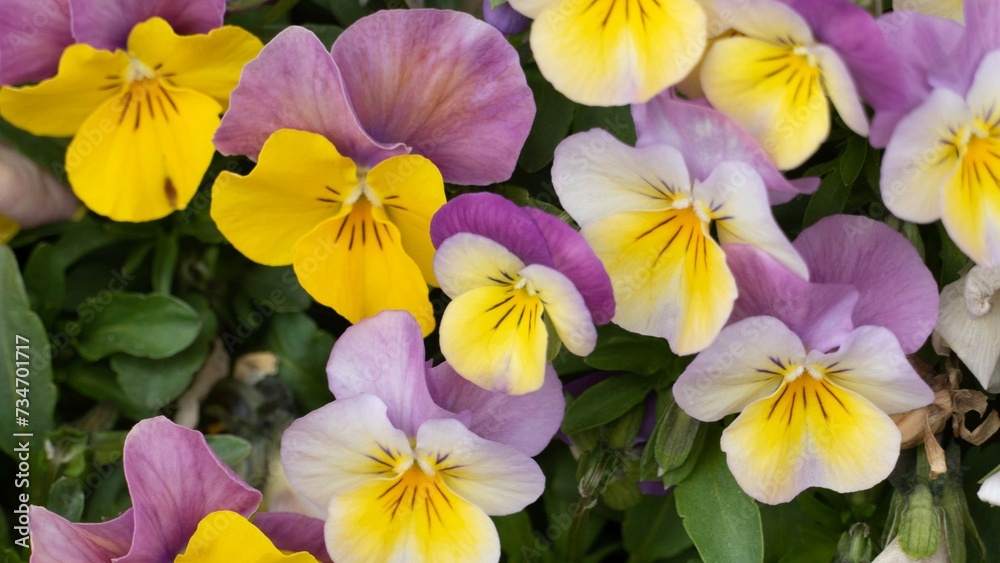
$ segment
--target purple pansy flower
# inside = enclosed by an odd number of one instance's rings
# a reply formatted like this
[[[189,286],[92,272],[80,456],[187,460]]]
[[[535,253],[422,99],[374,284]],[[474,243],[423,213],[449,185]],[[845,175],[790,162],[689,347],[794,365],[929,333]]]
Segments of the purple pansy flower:
[[[168,562],[184,552],[203,519],[221,511],[228,511],[246,518],[254,512],[261,500],[261,494],[248,485],[215,455],[201,433],[174,424],[162,416],[139,422],[129,433],[124,444],[123,464],[133,506],[120,516],[107,522],[88,524],[72,523],[42,507],[32,506],[30,510],[31,562],[38,563]],[[316,525],[300,515],[274,513],[265,517],[263,528],[273,534],[269,537],[279,549],[315,549],[323,546]],[[325,552],[321,549],[312,554],[325,560]],[[289,526],[284,519],[296,520],[297,526]]]
[[[506,35],[518,34],[527,30],[531,23],[531,19],[517,12],[509,3],[505,2],[495,8],[492,7],[490,0],[483,0],[483,19],[502,33]]]
[[[459,378],[446,363],[432,369],[425,361],[420,328],[410,314],[389,310],[354,325],[336,342],[328,366],[329,384],[337,400],[295,421],[283,435],[281,459],[290,484],[304,498],[327,511],[326,540],[331,557],[336,561],[389,560],[410,557],[426,560],[496,561],[500,556],[498,536],[488,516],[515,513],[536,499],[543,491],[544,477],[531,457],[541,451],[558,429],[564,408],[561,386],[553,370],[548,368],[544,385],[537,392],[515,397],[483,390]]]
[[[444,292],[453,299],[444,312],[440,329],[441,350],[451,366],[460,374],[482,388],[514,394],[528,393],[541,387],[545,377],[549,330],[554,329],[569,351],[582,356],[591,353],[597,341],[595,325],[609,322],[614,315],[615,305],[609,276],[582,236],[557,218],[537,209],[520,207],[495,194],[478,193],[459,196],[443,207],[432,220],[431,235],[437,251],[434,262],[435,273]]]
[[[260,162],[247,177],[223,173],[213,187],[212,215],[224,235],[251,260],[268,265],[293,265],[300,283],[315,298],[354,323],[383,310],[407,310],[417,318],[426,337],[435,324],[427,286],[437,286],[429,230],[431,217],[445,203],[444,182],[484,185],[506,180],[512,173],[534,117],[534,102],[516,52],[497,30],[465,13],[437,10],[385,10],[361,19],[339,36],[330,53],[313,33],[297,26],[281,31],[245,69],[214,141],[222,154],[243,154]]]

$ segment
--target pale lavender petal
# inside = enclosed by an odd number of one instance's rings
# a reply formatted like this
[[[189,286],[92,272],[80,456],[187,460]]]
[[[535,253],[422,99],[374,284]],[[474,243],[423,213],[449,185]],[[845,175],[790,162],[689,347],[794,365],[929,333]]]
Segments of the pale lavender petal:
[[[0,143],[0,214],[13,220],[23,227],[28,228],[59,221],[68,220],[76,213],[80,203],[68,188],[60,184],[51,174],[39,167],[36,163],[12,148]]]
[[[326,48],[313,32],[293,25],[281,32],[265,46],[258,57],[245,66],[238,85],[231,94],[229,109],[223,118],[214,140],[217,149],[225,155],[242,154],[255,160],[268,137],[278,129],[294,129],[321,134],[331,141],[340,153],[365,166],[372,166],[388,157],[406,152],[402,145],[382,145],[373,141],[360,126],[345,92],[340,72]]]
[[[448,182],[469,185],[485,185],[506,180],[510,177],[533,120],[535,108],[532,94],[520,65],[517,53],[500,32],[484,22],[458,11],[429,10],[384,10],[363,18],[346,29],[333,45],[333,55],[342,73],[346,89],[362,126],[375,140],[387,143],[402,142],[434,163]]]
[[[522,395],[510,395],[483,389],[462,377],[446,362],[427,370],[427,381],[431,395],[439,405],[453,412],[470,411],[471,421],[467,425],[471,431],[485,439],[511,446],[530,456],[535,456],[546,447],[559,428],[563,417],[565,404],[559,379],[551,365],[547,367],[545,380],[539,390]]]
[[[453,413],[439,407],[432,398],[426,382],[424,361],[425,351],[420,328],[411,314],[403,311],[386,311],[359,322],[346,330],[334,346],[327,367],[330,388],[337,399],[344,399],[362,394],[369,394],[379,397],[388,407],[387,416],[394,426],[413,438],[422,423],[428,419],[453,418]]]
[[[594,323],[599,325],[609,323],[615,314],[615,302],[610,279],[603,265],[581,234],[567,224],[556,217],[539,209],[523,208],[529,217],[534,221],[550,251],[554,267],[572,281],[576,288],[583,297]]]
[[[531,19],[519,13],[508,3],[504,3],[496,8],[492,8],[490,0],[484,0],[483,5],[483,19],[502,33],[509,35],[522,33],[530,27]]]
[[[292,553],[301,552],[308,552],[323,563],[330,563],[331,559],[326,548],[324,533],[324,520],[295,513],[283,512],[267,512],[255,514],[253,524],[263,532],[279,550]]]
[[[812,28],[817,41],[834,48],[847,65],[863,99],[876,110],[897,108],[904,103],[906,94],[902,86],[903,74],[900,62],[870,13],[847,0],[792,0],[788,3],[802,15]]]
[[[483,236],[493,240],[505,247],[527,265],[536,264],[554,267],[551,254],[537,225],[523,208],[496,194],[483,192],[461,195],[450,201],[435,214],[431,223],[431,238],[436,249],[444,240],[457,233],[466,232]]]
[[[117,518],[101,523],[73,523],[43,507],[31,506],[29,510],[29,523],[32,553],[30,559],[32,563],[105,563],[127,553],[132,542],[134,525],[133,510],[129,509]]]
[[[772,204],[783,203],[800,194],[809,194],[818,189],[819,181],[791,183],[784,177],[759,144],[750,134],[728,116],[702,103],[676,99],[671,91],[666,91],[647,103],[631,107],[638,137],[637,148],[658,144],[666,144],[680,150],[692,175],[698,180],[705,180],[719,164],[725,161],[737,161],[748,164],[762,177]]]
[[[976,73],[984,57],[991,52],[1000,49],[1000,3],[995,0],[964,0],[965,31],[955,50],[948,59],[948,64],[942,65],[931,72],[930,81],[935,86],[946,87],[963,96],[968,93]]]
[[[4,0],[0,5],[0,85],[12,85],[28,82],[35,82],[55,76],[63,49],[74,42],[70,26],[70,13],[69,0]]]
[[[885,327],[894,333],[905,353],[912,353],[919,349],[933,329],[937,320],[939,304],[936,281],[916,250],[906,238],[883,223],[861,216],[835,215],[823,219],[803,231],[793,244],[808,264],[813,282],[850,284],[861,294],[852,316],[855,326],[873,325]]]
[[[787,269],[767,254],[751,246],[732,244],[724,246],[728,265],[736,280],[739,292],[729,323],[734,323],[746,318],[758,316],[769,316],[777,318],[799,336],[808,349],[826,351],[838,346],[854,328],[852,313],[860,295],[852,286],[845,284],[810,283]]]
[[[139,421],[126,437],[123,456],[125,474],[133,504],[135,523],[135,539],[127,555],[115,561],[123,563],[135,563],[155,561],[172,561],[176,555],[183,552],[201,520],[210,513],[221,510],[230,510],[249,518],[261,501],[261,494],[247,484],[216,456],[201,433],[175,424],[163,416]]]
[[[878,23],[901,64],[901,83],[905,98],[902,104],[895,108],[889,108],[878,111],[873,119],[869,137],[873,146],[881,148],[886,146],[898,122],[927,97],[932,89],[927,75],[934,69],[949,65],[948,58],[961,38],[963,27],[954,21],[912,12],[894,12],[879,18]]]
[[[226,5],[225,0],[69,0],[72,11],[72,33],[78,42],[87,43],[98,49],[112,50],[125,47],[129,34],[135,25],[153,17],[159,17],[167,21],[177,33],[183,35],[202,34],[222,26]]]

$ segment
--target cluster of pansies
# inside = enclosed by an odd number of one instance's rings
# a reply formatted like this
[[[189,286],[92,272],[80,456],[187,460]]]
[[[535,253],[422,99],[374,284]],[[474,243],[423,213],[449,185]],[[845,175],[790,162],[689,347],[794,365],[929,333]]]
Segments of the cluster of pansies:
[[[954,412],[954,435],[980,447],[1000,426],[988,403],[1000,385],[1000,87],[1000,1],[897,0],[893,12],[845,0],[484,0],[481,16],[433,8],[386,9],[350,18],[365,2],[334,2],[349,24],[332,38],[316,25],[272,25],[297,2],[193,0],[2,0],[0,7],[0,118],[34,137],[61,138],[61,161],[48,163],[70,190],[14,149],[0,143],[0,240],[20,248],[53,235],[34,227],[73,220],[100,223],[68,251],[39,243],[22,276],[38,284],[114,236],[143,238],[147,221],[158,239],[127,259],[122,271],[133,272],[152,254],[151,300],[169,298],[175,276],[195,293],[156,333],[156,315],[138,317],[154,335],[191,315],[196,328],[175,352],[191,368],[169,399],[142,407],[120,453],[131,507],[111,520],[84,523],[62,504],[29,508],[32,562],[165,561],[496,561],[527,556],[502,544],[509,519],[554,489],[536,458],[558,433],[580,461],[567,559],[582,560],[587,516],[599,495],[616,511],[637,507],[642,491],[676,493],[677,508],[702,559],[720,556],[687,499],[715,452],[725,459],[713,488],[730,482],[761,524],[756,502],[782,505],[815,488],[860,495],[891,478],[895,490],[882,543],[917,560],[942,550],[959,560],[975,530],[962,495],[959,442],[934,438]],[[282,289],[232,299],[235,311],[271,323],[294,286],[304,291],[304,331],[252,340],[248,351],[297,347],[326,359],[327,382],[303,360],[281,383],[313,407],[274,417],[274,466],[264,478],[237,475],[200,433],[157,414],[188,421],[240,409],[237,399],[219,399],[208,343],[234,348],[214,324],[227,290],[211,278],[220,259],[252,268],[285,268]],[[59,346],[95,364],[106,356],[118,377],[107,399],[119,405],[144,394],[129,369],[176,370],[179,364],[155,342],[131,346],[112,292]],[[65,280],[25,296],[20,278],[11,284],[10,319],[53,323],[64,303],[45,309],[45,298],[68,299]],[[871,560],[868,526],[845,533],[840,560]],[[90,398],[101,376],[69,369],[55,380]],[[624,118],[635,137],[576,118],[588,111]],[[861,163],[816,164],[841,141],[861,152]],[[983,502],[1000,505],[1000,475],[975,474]],[[275,373],[245,366],[234,375],[248,389]],[[871,518],[875,500],[855,495],[846,514]],[[181,232],[212,248],[184,262]],[[314,320],[343,327],[334,344],[318,336]],[[925,419],[916,442],[901,421],[915,412]],[[564,102],[571,120],[555,126],[544,112]],[[962,417],[971,409],[983,416],[980,430],[969,432]],[[85,332],[104,309],[112,310],[96,338]],[[60,470],[59,449],[45,442],[52,476]],[[531,170],[522,158],[547,149],[550,158]],[[853,216],[859,200],[888,211]],[[871,193],[850,192],[862,169]],[[922,233],[934,232],[938,257],[924,246]],[[210,233],[189,226],[197,207]],[[960,361],[980,385],[963,387]],[[89,411],[78,425],[86,429],[103,415]],[[516,188],[542,175],[541,190]]]

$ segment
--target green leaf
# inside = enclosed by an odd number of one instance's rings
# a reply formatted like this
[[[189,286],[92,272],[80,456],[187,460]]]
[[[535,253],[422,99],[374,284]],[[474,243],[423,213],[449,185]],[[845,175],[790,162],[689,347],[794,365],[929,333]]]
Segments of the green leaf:
[[[261,304],[261,308],[265,310],[271,309],[275,312],[299,312],[304,311],[312,304],[312,299],[304,290],[299,283],[293,270],[290,266],[286,267],[273,267],[254,265],[247,270],[245,274],[238,281],[241,288],[251,299]]]
[[[275,314],[267,338],[268,344],[273,352],[280,358],[278,378],[290,388],[299,404],[307,413],[333,400],[328,387],[325,367],[334,343],[334,338],[319,329],[309,316],[301,313]]]
[[[952,240],[943,225],[939,222],[938,226],[941,242],[941,249],[940,253],[941,263],[941,270],[939,278],[939,282],[942,287],[956,281],[960,278],[962,272],[969,260]]]
[[[704,449],[709,426],[705,424],[700,424],[696,433],[693,444],[684,463],[676,468],[662,473],[659,476],[664,487],[668,488],[679,484],[689,477],[696,466]]]
[[[675,489],[678,512],[683,519],[683,524],[703,559],[715,563],[747,563],[763,561],[763,536],[761,518],[757,505],[739,486],[728,468],[725,455],[717,446],[718,432],[713,432],[709,439],[711,445],[706,448],[690,476]]]
[[[142,420],[156,415],[155,411],[140,407],[125,394],[117,380],[114,372],[110,369],[99,364],[89,363],[76,363],[67,369],[63,378],[69,386],[79,393],[97,402],[109,402],[115,405],[129,418],[133,420]]]
[[[518,161],[521,168],[528,172],[537,172],[552,162],[555,148],[568,135],[574,116],[574,104],[554,88],[541,74],[536,68],[527,68],[525,72],[528,83],[533,92],[537,110],[530,132],[523,147]]]
[[[24,282],[32,304],[32,308],[38,313],[45,325],[49,325],[55,320],[62,308],[66,293],[66,286],[65,267],[55,247],[46,243],[41,243],[35,247],[25,266],[24,277]]]
[[[499,535],[501,551],[507,556],[508,561],[518,561],[532,559],[528,554],[534,555],[537,550],[534,545],[536,540],[529,516],[525,510],[510,515],[491,517]]]
[[[852,136],[848,141],[843,153],[840,158],[839,172],[843,183],[847,186],[853,186],[861,171],[866,160],[868,149],[868,144],[867,139],[857,136]]]
[[[661,373],[676,376],[681,372],[677,356],[672,353],[666,340],[659,338],[634,334],[611,323],[597,327],[598,341],[594,351],[585,358],[586,364],[595,369],[607,371],[625,371],[641,375],[652,375]]]
[[[206,440],[208,444],[220,459],[235,470],[251,453],[252,446],[250,442],[238,436],[221,434],[223,435],[206,435]]]
[[[692,451],[701,423],[686,414],[675,402],[671,401],[665,410],[658,424],[660,430],[657,434],[655,442],[650,442],[658,465],[665,471],[671,471],[683,466]]]
[[[78,521],[83,513],[85,498],[83,488],[77,479],[63,476],[59,478],[50,488],[46,507],[50,510],[72,522]]]
[[[562,428],[564,433],[571,434],[609,423],[619,418],[644,399],[656,383],[650,379],[633,375],[621,375],[612,377],[600,382],[586,390],[570,403],[563,421]]]
[[[66,148],[68,145],[69,139],[36,136],[19,129],[0,118],[0,140],[6,141],[20,152],[51,172],[62,182],[66,184],[66,177],[64,164]],[[32,29],[24,32],[36,31]]]
[[[204,363],[208,355],[210,347],[207,342],[197,342],[173,356],[163,359],[141,358],[123,354],[112,356],[110,363],[111,367],[116,373],[118,382],[127,397],[139,407],[159,411],[183,393],[190,384],[195,374]]]
[[[507,0],[490,0],[490,4],[492,9],[495,9],[502,5],[507,3]]]
[[[45,458],[43,444],[44,438],[53,427],[53,414],[56,401],[56,388],[53,384],[51,368],[51,351],[45,329],[39,317],[29,308],[28,299],[13,251],[8,247],[0,245],[0,356],[4,381],[0,395],[4,416],[0,417],[0,450],[13,457],[24,442],[29,442],[33,472],[39,478],[31,480],[35,490],[42,482],[41,465]],[[18,417],[28,423],[23,426],[17,424]],[[18,433],[29,433],[33,436],[14,436]]]
[[[94,361],[116,353],[124,353],[134,356],[157,359],[166,358],[176,354],[190,345],[198,334],[202,323],[196,311],[188,304],[174,297],[165,295],[143,295],[131,293],[118,293],[112,295],[110,302],[103,306],[97,304],[81,313],[81,333],[76,342],[80,354],[86,359]]]
[[[622,527],[623,543],[630,556],[629,563],[640,563],[651,562],[669,558],[679,554],[693,545],[681,524],[681,519],[677,514],[674,495],[655,496],[647,494],[641,503],[625,512]]]
[[[162,236],[157,239],[153,256],[152,275],[152,288],[155,293],[170,294],[179,253],[179,242],[175,234],[171,233]]]
[[[572,127],[574,133],[587,131],[596,128],[602,129],[610,133],[624,143],[631,146],[635,144],[637,137],[630,106],[600,107],[578,106],[575,115]]]
[[[816,193],[812,195],[806,208],[802,225],[806,228],[812,225],[824,217],[842,213],[850,196],[851,188],[843,181],[839,171],[835,171],[824,177]]]

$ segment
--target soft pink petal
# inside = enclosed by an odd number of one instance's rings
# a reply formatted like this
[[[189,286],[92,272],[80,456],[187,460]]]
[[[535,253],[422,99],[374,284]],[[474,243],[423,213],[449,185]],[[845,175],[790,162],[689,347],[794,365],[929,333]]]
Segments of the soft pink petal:
[[[946,87],[963,96],[967,93],[984,57],[991,52],[1000,49],[1000,3],[995,0],[964,0],[965,24],[965,32],[946,63],[932,70],[930,80],[934,86]]]
[[[565,403],[562,392],[562,385],[553,368],[548,365],[543,386],[537,391],[521,395],[509,395],[484,389],[460,376],[449,364],[443,363],[427,371],[427,381],[431,395],[438,404],[454,413],[468,411],[471,415],[470,430],[484,439],[509,445],[529,456],[535,456],[546,447],[560,427],[564,412]]]
[[[99,523],[73,523],[43,507],[31,506],[29,510],[29,522],[32,552],[31,563],[105,563],[127,553],[132,542],[134,521],[132,508],[110,521]]]
[[[310,517],[301,514],[284,512],[268,512],[256,514],[252,523],[263,532],[279,550],[292,553],[306,551],[324,563],[332,563],[327,550],[324,535],[324,520]]]
[[[12,85],[27,82],[35,82],[55,76],[63,49],[74,42],[70,26],[70,11],[69,0],[4,0],[0,5],[0,85]]]
[[[919,349],[934,328],[938,314],[938,297],[936,281],[911,243],[903,236],[884,224],[862,216],[835,215],[825,218],[803,231],[793,244],[809,266],[812,282],[849,284],[859,291],[860,297],[853,314],[854,326],[872,325],[886,327],[896,335],[904,352],[911,353]]]
[[[429,10],[384,10],[363,18],[347,28],[334,44],[333,55],[343,74],[344,82],[361,124],[374,139],[386,143],[402,142],[429,159],[440,169],[447,182],[468,185],[485,185],[507,180],[512,173],[535,114],[533,98],[515,50],[495,28],[463,12]]]
[[[135,563],[155,561],[172,561],[177,554],[183,552],[201,520],[213,511],[230,510],[249,518],[261,501],[262,495],[247,484],[216,456],[201,433],[175,424],[163,416],[140,421],[127,435],[124,446],[124,470],[133,504],[135,523],[135,539],[127,555],[115,561],[122,563]]]
[[[125,47],[130,32],[135,25],[153,17],[160,17],[167,21],[177,33],[184,35],[202,34],[222,26],[226,5],[225,0],[69,0],[72,10],[72,30],[77,42],[87,43],[99,49],[112,50]]]
[[[425,352],[420,327],[410,313],[401,311],[386,311],[364,320],[347,329],[334,346],[327,368],[330,389],[338,400],[364,394],[378,396],[388,407],[388,416],[393,425],[412,437],[423,422],[430,419],[453,417],[453,413],[439,407],[431,397],[425,376]]]
[[[893,12],[880,18],[878,23],[901,65],[901,84],[906,98],[896,107],[883,109],[877,112],[871,124],[870,140],[874,147],[885,147],[899,121],[928,96],[931,90],[928,75],[932,70],[948,63],[948,57],[958,43],[963,30],[962,26],[953,21],[912,12]]]
[[[780,264],[770,256],[750,245],[724,245],[728,264],[736,280],[739,292],[729,323],[734,323],[746,318],[758,316],[771,316],[780,320],[801,338],[807,349],[825,351],[838,346],[853,329],[852,314],[860,295],[851,285],[841,284],[809,283]]]
[[[244,154],[255,160],[268,137],[279,129],[294,129],[321,134],[331,141],[340,153],[365,166],[371,166],[388,157],[406,152],[400,144],[382,145],[373,141],[360,126],[344,88],[340,71],[323,44],[311,31],[295,25],[282,31],[264,47],[259,56],[245,66],[238,85],[231,95],[229,109],[223,118],[214,140],[217,149],[225,155]]]
[[[75,214],[80,204],[69,188],[62,185],[49,173],[41,168],[33,161],[14,149],[0,143],[0,215],[6,216],[26,228],[69,219]]]
[[[725,161],[738,161],[749,165],[761,176],[769,193],[769,200],[774,204],[786,202],[799,194],[808,194],[818,189],[819,181],[791,183],[784,177],[759,144],[747,131],[726,115],[702,103],[681,100],[674,97],[672,91],[667,91],[645,104],[631,106],[638,136],[637,146],[642,147],[662,143],[676,148],[683,154],[685,162],[694,178],[700,180],[706,179],[719,164]]]

